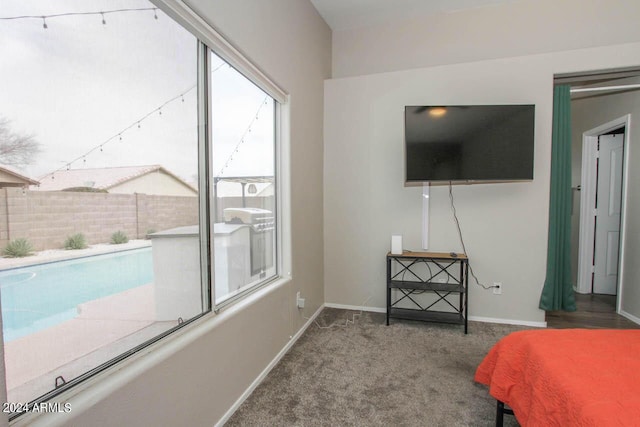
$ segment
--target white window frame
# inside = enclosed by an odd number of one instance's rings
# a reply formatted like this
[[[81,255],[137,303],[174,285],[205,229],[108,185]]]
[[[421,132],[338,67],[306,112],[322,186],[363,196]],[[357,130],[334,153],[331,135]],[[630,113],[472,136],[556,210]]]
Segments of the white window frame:
[[[210,230],[208,235],[201,234],[201,245],[209,244],[209,265],[203,264],[203,269],[207,266],[208,272],[203,272],[202,277],[208,277],[211,284],[208,292],[212,309],[216,314],[225,307],[229,306],[267,285],[280,283],[291,278],[291,241],[289,151],[289,95],[249,60],[182,0],[149,0],[155,5],[191,33],[202,43],[241,74],[275,100],[275,154],[276,212],[276,250],[275,254],[276,276],[257,283],[236,295],[216,304],[215,299],[215,275],[212,268],[215,264],[212,238],[210,232],[213,228],[213,220],[210,216],[207,224]],[[211,188],[207,183],[208,196],[211,204],[216,203]],[[211,103],[209,99],[208,108],[207,123],[211,123],[210,109]],[[211,141],[211,129],[207,124],[206,129],[208,141]],[[211,146],[208,152],[208,162],[212,165]],[[207,178],[208,182],[214,182],[210,169]],[[203,294],[207,292],[203,284]],[[207,93],[211,93],[207,87]]]
[[[193,338],[212,326],[200,323],[207,320],[215,322],[218,309],[236,302],[266,286],[278,286],[289,282],[292,277],[290,169],[290,110],[289,95],[281,89],[181,0],[149,0],[198,39],[198,57],[210,61],[207,47],[273,98],[275,102],[275,135],[276,229],[276,277],[255,285],[238,295],[215,306],[213,297],[214,277],[212,268],[214,264],[212,239],[213,221],[211,204],[216,202],[213,198],[211,166],[212,162],[210,118],[211,106],[209,77],[198,75],[198,96],[207,99],[206,103],[199,102],[198,116],[199,124],[199,183],[205,194],[199,203],[199,214],[203,225],[200,231],[201,265],[201,278],[203,285],[203,313],[185,322],[196,328],[173,328],[129,350],[120,356],[94,368],[60,388],[45,394],[33,402],[45,402],[62,395],[76,395],[93,387],[94,399],[98,395],[107,395],[117,387],[124,376],[135,375],[139,370],[141,358],[148,359],[151,364],[178,350],[182,341],[188,337]],[[23,416],[14,413],[9,418],[15,424],[29,423],[42,416]],[[122,362],[129,366],[132,370],[122,370]],[[113,365],[119,374],[114,377]],[[169,336],[174,336],[169,340],[162,339]],[[43,418],[50,419],[46,414],[42,414]],[[94,388],[99,383],[101,387]]]
[[[279,136],[281,104],[274,99],[274,153],[275,164],[274,169],[275,207],[276,205],[275,213],[276,223],[274,239],[275,238],[274,264],[276,268],[275,275],[243,288],[236,294],[226,298],[220,302],[216,302],[215,283],[215,275],[212,268],[210,276],[211,284],[210,292],[211,296],[212,309],[216,314],[225,307],[231,305],[263,287],[276,282],[282,278],[281,250],[282,240],[280,229],[281,223],[280,218],[281,214],[280,180],[281,162],[278,154],[280,143]],[[215,265],[214,261],[215,251],[212,246],[210,249],[211,255],[211,264]],[[214,194],[211,197],[213,209],[217,209],[214,205],[217,201]],[[212,231],[215,223],[212,215],[209,222]],[[214,178],[211,174],[209,177],[210,182],[214,182]],[[212,236],[209,240],[213,241]]]
[[[203,42],[215,53],[221,58],[255,84],[280,104],[285,104],[288,100],[288,95],[265,74],[248,59],[209,24],[193,11],[184,1],[178,0],[149,0],[155,5]]]

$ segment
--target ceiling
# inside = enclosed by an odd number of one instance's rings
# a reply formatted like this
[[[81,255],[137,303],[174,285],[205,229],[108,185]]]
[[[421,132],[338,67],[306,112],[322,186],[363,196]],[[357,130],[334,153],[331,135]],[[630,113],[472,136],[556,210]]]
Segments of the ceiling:
[[[381,23],[408,19],[412,17],[433,15],[441,13],[451,13],[467,9],[473,9],[518,1],[520,0],[310,0],[333,31],[337,31],[370,26]]]

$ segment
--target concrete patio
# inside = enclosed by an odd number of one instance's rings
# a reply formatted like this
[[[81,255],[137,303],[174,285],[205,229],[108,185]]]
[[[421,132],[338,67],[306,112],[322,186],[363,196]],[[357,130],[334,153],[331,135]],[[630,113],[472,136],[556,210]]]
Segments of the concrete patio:
[[[177,322],[156,322],[154,284],[147,284],[112,295],[77,305],[78,316],[54,326],[11,341],[4,344],[8,397],[8,401],[17,402],[29,401],[53,389],[59,376],[68,381],[134,347],[174,326]],[[60,250],[44,251],[29,257],[16,259],[0,258],[0,269],[4,269],[101,254],[124,250],[150,246],[150,241],[140,240],[121,245],[95,245],[83,250]]]

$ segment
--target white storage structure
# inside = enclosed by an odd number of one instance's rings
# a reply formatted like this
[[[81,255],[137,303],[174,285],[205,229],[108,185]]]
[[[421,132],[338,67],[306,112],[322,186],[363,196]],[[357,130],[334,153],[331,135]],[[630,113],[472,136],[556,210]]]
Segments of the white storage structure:
[[[175,228],[151,234],[155,292],[156,320],[161,321],[176,321],[180,318],[188,319],[202,312],[201,296],[202,288],[200,276],[199,227],[195,225]],[[220,223],[214,225],[215,275],[216,296],[226,296],[232,294],[250,281],[250,227],[242,224],[228,224]]]

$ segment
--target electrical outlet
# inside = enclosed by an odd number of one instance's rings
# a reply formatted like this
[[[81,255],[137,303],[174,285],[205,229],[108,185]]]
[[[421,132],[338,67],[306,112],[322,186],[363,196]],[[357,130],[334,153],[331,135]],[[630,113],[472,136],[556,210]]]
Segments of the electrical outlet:
[[[305,303],[305,299],[300,297],[300,292],[298,291],[296,295],[296,302],[297,308],[301,309],[304,308]]]
[[[498,295],[502,294],[502,283],[500,282],[494,282],[493,285],[493,294]]]

